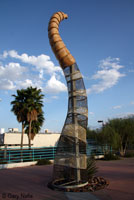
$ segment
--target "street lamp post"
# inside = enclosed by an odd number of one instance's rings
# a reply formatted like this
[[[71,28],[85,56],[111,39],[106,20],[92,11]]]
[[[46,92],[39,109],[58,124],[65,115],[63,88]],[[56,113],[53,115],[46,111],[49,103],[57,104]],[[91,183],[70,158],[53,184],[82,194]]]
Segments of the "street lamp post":
[[[104,124],[103,120],[98,120],[98,123],[102,123],[102,128],[104,125]]]

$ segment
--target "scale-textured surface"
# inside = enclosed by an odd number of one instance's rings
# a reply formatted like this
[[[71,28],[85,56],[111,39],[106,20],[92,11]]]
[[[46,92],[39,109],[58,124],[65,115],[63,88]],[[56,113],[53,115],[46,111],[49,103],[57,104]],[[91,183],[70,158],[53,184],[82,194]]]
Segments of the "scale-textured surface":
[[[62,20],[67,19],[68,16],[62,12],[57,12],[51,17],[48,28],[48,33],[50,44],[55,55],[58,60],[63,71],[66,79],[68,90],[68,110],[67,115],[64,126],[62,130],[61,136],[59,140],[54,163],[53,181],[58,180],[65,185],[67,183],[71,182],[83,183],[87,182],[87,175],[86,170],[87,166],[86,145],[86,133],[88,117],[87,97],[85,88],[82,76],[74,58],[66,47],[61,38],[59,34],[59,24]]]

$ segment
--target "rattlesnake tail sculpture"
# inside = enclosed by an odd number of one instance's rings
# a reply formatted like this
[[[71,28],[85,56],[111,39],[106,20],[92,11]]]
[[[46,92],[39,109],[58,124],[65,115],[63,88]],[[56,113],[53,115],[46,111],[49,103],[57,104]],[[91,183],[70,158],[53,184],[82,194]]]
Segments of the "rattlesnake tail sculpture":
[[[66,119],[61,134],[58,144],[54,162],[53,179],[53,183],[58,187],[69,187],[70,182],[78,185],[78,183],[87,184],[86,159],[86,133],[88,116],[87,99],[86,92],[82,76],[79,70],[74,58],[66,47],[59,34],[59,24],[62,20],[67,19],[68,16],[62,12],[56,12],[51,18],[48,27],[48,34],[51,47],[62,68],[67,82],[68,92],[68,110]]]
[[[59,62],[62,67],[63,68],[67,66],[69,66],[75,63],[75,59],[74,58],[70,53],[68,49],[66,47],[59,34],[59,23],[63,20],[68,18],[68,16],[62,12],[58,12],[56,13],[51,17],[48,28],[48,34],[50,43],[53,51],[56,57],[59,61]]]

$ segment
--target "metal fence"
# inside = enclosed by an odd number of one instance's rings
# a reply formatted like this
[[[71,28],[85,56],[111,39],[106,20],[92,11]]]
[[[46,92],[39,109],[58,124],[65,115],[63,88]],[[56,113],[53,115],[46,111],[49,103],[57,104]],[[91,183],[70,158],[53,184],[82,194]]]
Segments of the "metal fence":
[[[35,148],[27,149],[29,148],[21,149],[8,149],[10,148],[5,149],[1,149],[0,152],[0,162],[1,164],[8,163],[15,163],[22,162],[35,161],[43,159],[53,160],[55,155],[56,149],[56,147],[44,147],[42,148]]]
[[[50,147],[34,148],[32,147],[31,149],[25,148],[22,149],[18,148],[4,148],[0,149],[0,164],[11,163],[17,163],[22,162],[35,161],[45,159],[52,160],[55,158],[55,154],[57,149],[57,147]],[[101,146],[88,144],[86,149],[87,155],[88,156],[95,155],[93,156],[100,155],[105,155],[103,154],[107,151],[108,147],[104,146]]]

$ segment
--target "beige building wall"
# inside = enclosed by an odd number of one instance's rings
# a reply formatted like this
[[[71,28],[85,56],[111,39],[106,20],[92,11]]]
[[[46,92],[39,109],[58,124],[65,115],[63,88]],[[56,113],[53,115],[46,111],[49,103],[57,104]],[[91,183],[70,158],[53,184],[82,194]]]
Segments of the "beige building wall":
[[[47,133],[43,134],[36,134],[36,135],[32,141],[31,140],[32,147],[49,147],[56,146],[60,136],[60,133]],[[5,133],[4,136],[4,144],[20,144],[21,140],[21,133]],[[28,144],[28,138],[27,134],[24,134],[23,144]]]

